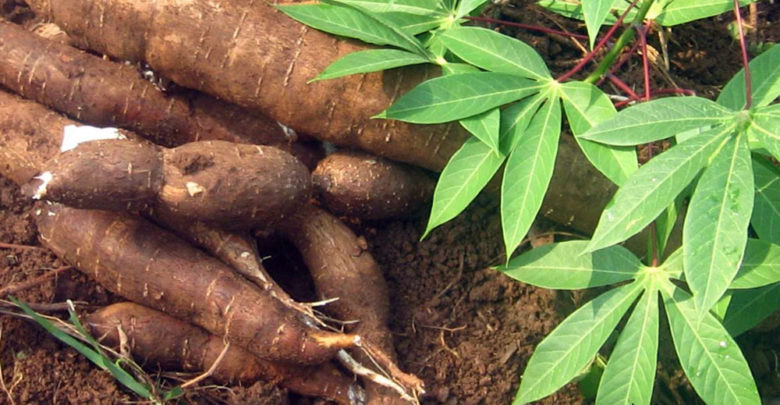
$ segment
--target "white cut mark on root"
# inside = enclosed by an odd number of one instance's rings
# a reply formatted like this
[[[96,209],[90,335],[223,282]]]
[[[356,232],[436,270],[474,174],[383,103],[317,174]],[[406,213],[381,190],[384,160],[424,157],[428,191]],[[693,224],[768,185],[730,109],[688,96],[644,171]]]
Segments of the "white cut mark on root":
[[[50,171],[46,171],[38,176],[34,177],[36,179],[41,180],[41,183],[32,197],[35,200],[39,200],[45,196],[47,191],[47,187],[48,183],[52,180],[52,175]]]
[[[205,192],[205,188],[204,188],[200,185],[198,183],[192,182],[187,182],[186,185],[187,191],[190,196],[193,197],[198,194],[204,193]]]
[[[298,140],[297,139],[297,135],[296,131],[284,124],[278,121],[277,120],[277,125],[281,128],[283,133],[287,139],[287,140],[292,141]]]
[[[117,128],[110,127],[108,128],[101,128],[89,126],[68,125],[64,127],[62,142],[60,150],[63,152],[73,149],[79,144],[91,141],[111,139],[128,139],[119,132]]]

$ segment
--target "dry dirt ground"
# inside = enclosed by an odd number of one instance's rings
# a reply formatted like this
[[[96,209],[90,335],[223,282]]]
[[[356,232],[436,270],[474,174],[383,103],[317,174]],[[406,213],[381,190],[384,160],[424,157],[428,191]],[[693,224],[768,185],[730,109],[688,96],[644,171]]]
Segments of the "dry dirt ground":
[[[418,240],[425,223],[425,217],[377,223],[350,222],[366,238],[390,285],[393,318],[391,324],[402,368],[423,378],[429,391],[423,402],[430,404],[510,404],[523,369],[535,345],[586,296],[532,288],[507,278],[486,266],[503,261],[496,204],[488,197],[480,198],[466,213],[432,233],[424,242]],[[111,377],[31,323],[3,314],[0,318],[0,362],[2,379],[0,404],[114,404],[138,401]],[[654,86],[658,88],[676,85],[710,97],[739,68],[738,47],[726,30],[730,15],[674,28],[669,34],[670,71],[654,70]],[[0,249],[0,287],[15,286],[67,265],[39,246],[29,204],[21,198],[15,185],[0,177],[0,242],[29,246],[25,248]],[[61,303],[68,299],[88,303],[84,310],[120,300],[73,269],[61,271],[58,276],[14,292],[23,301],[42,304]],[[219,387],[206,382],[196,389],[186,392],[186,403],[269,404],[287,403],[304,404],[318,401],[292,396],[274,386],[258,383],[250,387]],[[740,340],[766,397],[780,395],[778,331],[771,329],[746,335]],[[283,285],[301,300],[311,296],[311,285],[294,251],[284,244],[268,241],[264,254],[271,255],[269,266]],[[571,42],[552,35],[516,31],[516,35],[536,47],[557,74],[569,69],[583,53]],[[579,26],[520,0],[490,12],[492,16],[551,28],[583,31]],[[695,397],[671,360],[666,340],[665,361],[657,381],[655,403],[697,403]],[[763,3],[758,14],[759,30],[754,40],[772,41],[780,40],[780,6]],[[550,404],[573,404],[588,403],[574,383],[539,403]],[[637,59],[626,64],[617,74],[629,83],[641,83],[641,67]],[[542,224],[543,231],[565,230]],[[651,39],[651,45],[660,50],[657,36]]]

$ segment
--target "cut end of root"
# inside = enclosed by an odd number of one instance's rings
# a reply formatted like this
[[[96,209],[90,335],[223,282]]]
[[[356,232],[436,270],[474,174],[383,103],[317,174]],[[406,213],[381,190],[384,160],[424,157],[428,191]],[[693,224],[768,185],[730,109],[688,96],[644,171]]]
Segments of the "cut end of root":
[[[35,177],[29,182],[22,187],[22,193],[27,196],[28,196],[34,200],[39,200],[46,196],[47,191],[47,187],[52,179],[52,175],[50,171],[46,171]]]
[[[64,127],[62,142],[60,150],[63,152],[73,149],[81,143],[98,140],[113,139],[126,139],[126,137],[120,133],[117,128],[99,128],[91,126],[86,126],[68,125]]]

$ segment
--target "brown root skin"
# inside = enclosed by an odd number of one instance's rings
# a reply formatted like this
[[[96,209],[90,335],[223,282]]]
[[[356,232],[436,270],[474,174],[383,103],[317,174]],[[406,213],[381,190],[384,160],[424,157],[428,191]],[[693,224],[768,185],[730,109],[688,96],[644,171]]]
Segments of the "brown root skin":
[[[315,192],[326,207],[333,213],[372,220],[400,217],[411,214],[431,199],[436,182],[424,171],[418,168],[394,162],[362,152],[354,151],[338,151],[321,160],[312,175]]]
[[[80,269],[106,288],[128,299],[193,323],[246,349],[263,359],[307,365],[319,364],[331,359],[338,350],[354,346],[352,337],[309,329],[300,319],[300,313],[291,310],[278,300],[237,275],[228,267],[176,237],[144,220],[127,214],[92,210],[81,210],[43,202],[35,214],[42,243],[60,257]],[[327,347],[318,342],[325,337],[332,337]]]
[[[221,141],[192,142],[170,150],[125,140],[98,140],[84,143],[60,155],[44,167],[53,176],[46,186],[44,198],[78,208],[119,210],[151,207],[162,216],[200,221],[230,229],[245,229],[257,227],[268,227],[281,220],[309,198],[311,192],[310,173],[298,160],[288,153],[269,146],[237,144]],[[35,179],[25,190],[30,196],[38,194],[40,180]]]
[[[302,133],[309,134],[321,140],[371,151],[376,154],[439,171],[468,135],[458,129],[458,124],[421,126],[386,120],[370,120],[372,116],[381,112],[402,94],[424,80],[439,75],[438,68],[414,67],[311,83],[307,83],[332,62],[349,53],[367,48],[352,41],[340,40],[304,26],[287,17],[265,1],[185,2],[171,0],[148,2],[129,0],[101,1],[99,7],[91,0],[52,1],[34,0],[29,2],[32,9],[59,25],[80,45],[125,61],[145,61],[156,71],[185,87],[194,88],[245,107],[260,111]],[[176,33],[175,40],[163,33]]]
[[[225,343],[222,339],[199,328],[158,311],[133,303],[126,302],[110,305],[87,316],[85,320],[93,335],[103,344],[118,349],[121,341],[120,333],[124,335],[129,351],[137,361],[147,367],[165,370],[199,372],[209,369],[224,349]],[[273,382],[296,393],[333,400],[342,405],[354,405],[349,396],[355,394],[357,387],[329,362],[313,367],[305,367],[261,360],[240,347],[230,346],[210,376],[223,383],[251,383],[258,380]]]
[[[114,126],[132,130],[159,144],[170,147],[201,140],[223,140],[240,143],[272,144],[283,147],[296,139],[288,139],[276,122],[258,114],[199,93],[183,94],[167,94],[160,91],[151,83],[144,79],[134,66],[113,62],[78,50],[69,46],[42,38],[14,24],[0,20],[0,83],[23,96],[37,101],[82,122],[101,127]],[[49,28],[45,32],[51,33],[53,29]]]
[[[287,221],[280,224],[279,231],[297,247],[311,273],[318,295],[322,298],[339,298],[334,302],[327,305],[327,310],[344,321],[359,321],[348,329],[381,350],[393,364],[395,359],[392,337],[388,324],[389,320],[389,301],[386,282],[380,268],[367,249],[366,240],[357,236],[337,218],[325,211],[310,204],[302,208]],[[368,404],[409,404],[393,391],[365,380]],[[361,351],[356,351],[355,358],[364,365],[373,364],[370,358]]]

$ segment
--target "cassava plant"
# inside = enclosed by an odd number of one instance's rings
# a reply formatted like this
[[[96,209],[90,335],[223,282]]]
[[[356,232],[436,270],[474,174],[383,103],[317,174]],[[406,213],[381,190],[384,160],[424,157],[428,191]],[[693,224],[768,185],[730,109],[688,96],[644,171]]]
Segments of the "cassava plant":
[[[756,325],[780,306],[780,172],[771,159],[780,159],[780,104],[772,104],[780,94],[780,46],[771,46],[749,63],[739,8],[748,3],[735,0],[541,1],[549,10],[585,21],[591,51],[570,71],[554,79],[540,56],[527,44],[485,28],[464,25],[485,4],[486,0],[324,0],[316,4],[279,6],[288,16],[321,30],[383,47],[348,54],[327,67],[313,81],[425,63],[439,65],[442,75],[419,84],[375,117],[421,124],[457,122],[473,135],[451,158],[439,177],[426,233],[460,213],[502,168],[501,219],[508,263],[497,269],[520,281],[550,289],[579,289],[618,285],[577,309],[538,345],[526,368],[514,403],[522,404],[546,397],[582,373],[630,310],[601,377],[596,404],[647,404],[651,401],[659,338],[660,300],[667,315],[670,331],[681,365],[696,392],[709,404],[761,404],[756,384],[734,337]],[[650,86],[646,35],[653,25],[672,26],[730,11],[734,10],[744,66],[725,86],[716,101],[694,96],[653,99],[658,93],[692,93],[682,89],[653,90]],[[620,188],[604,211],[590,241],[570,241],[547,245],[511,259],[538,212],[551,177],[564,114],[570,131],[591,163]],[[639,95],[614,75],[623,47],[633,44],[642,51],[645,77],[644,94]],[[624,104],[640,102],[619,112],[608,96],[594,84],[606,78],[628,93]],[[650,227],[646,263],[619,243]],[[636,147],[664,140],[672,146],[638,168]],[[683,225],[681,248],[666,256],[669,238],[679,215]],[[610,43],[611,47],[586,79],[570,80]],[[632,21],[616,39],[615,34],[625,21]],[[611,26],[599,37],[604,24]]]

